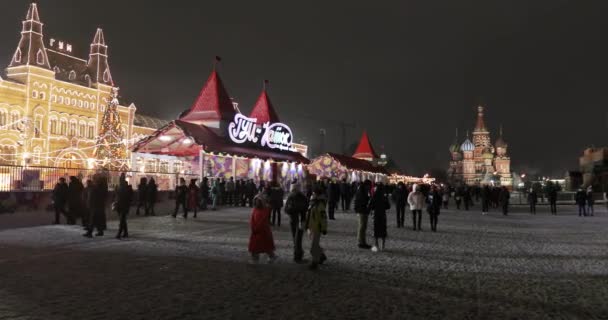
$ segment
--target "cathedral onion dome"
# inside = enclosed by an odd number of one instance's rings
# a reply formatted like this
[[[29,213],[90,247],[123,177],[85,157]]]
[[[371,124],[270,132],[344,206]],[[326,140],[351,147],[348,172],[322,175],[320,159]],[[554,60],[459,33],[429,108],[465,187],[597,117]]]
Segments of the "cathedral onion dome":
[[[491,159],[495,156],[494,155],[491,148],[489,147],[487,147],[483,149],[482,156],[485,159]]]
[[[449,147],[449,151],[452,153],[459,153],[461,151],[461,147],[458,143],[454,143]]]
[[[467,138],[463,143],[461,146],[461,150],[464,152],[470,152],[474,151],[475,147],[475,145]]]

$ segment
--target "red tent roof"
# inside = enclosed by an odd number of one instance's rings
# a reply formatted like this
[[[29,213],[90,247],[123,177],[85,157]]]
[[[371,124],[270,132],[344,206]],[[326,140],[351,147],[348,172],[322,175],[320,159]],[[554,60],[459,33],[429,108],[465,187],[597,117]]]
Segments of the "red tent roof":
[[[371,158],[374,159],[379,158],[379,157],[374,150],[369,140],[369,138],[366,131],[364,131],[358,146],[353,156],[355,158],[363,159],[367,159]]]
[[[269,98],[266,90],[264,89],[260,95],[250,115],[250,118],[256,118],[257,120],[256,124],[261,125],[268,122],[273,123],[280,122],[277,114]]]
[[[328,155],[336,160],[344,166],[352,170],[356,170],[370,172],[375,173],[388,174],[386,170],[382,167],[377,167],[373,165],[368,161],[347,156],[333,153],[328,153]]]
[[[218,73],[214,70],[213,70],[192,107],[185,114],[180,117],[180,120],[196,123],[200,123],[206,120],[227,120],[229,121],[233,119],[235,112],[232,102]]]

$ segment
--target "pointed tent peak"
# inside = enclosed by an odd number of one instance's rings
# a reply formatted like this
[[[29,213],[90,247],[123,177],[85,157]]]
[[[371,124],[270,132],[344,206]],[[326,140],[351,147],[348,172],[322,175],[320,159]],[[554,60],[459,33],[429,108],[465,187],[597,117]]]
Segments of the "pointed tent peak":
[[[353,156],[353,158],[368,160],[372,161],[371,160],[379,158],[372,146],[369,137],[367,133],[367,131],[364,131],[361,138],[358,146]]]
[[[217,71],[214,68],[191,108],[181,116],[180,120],[196,123],[202,123],[205,121],[212,121],[221,120],[232,121],[234,117],[235,111],[233,104]]]
[[[31,21],[40,22],[40,20],[37,5],[34,1],[30,5],[30,6],[26,15],[26,19],[27,21]]]
[[[477,107],[477,120],[474,132],[487,132],[484,119],[484,107],[480,105],[480,106]]]
[[[102,28],[97,28],[93,41],[93,44],[104,45],[105,45],[105,39],[104,35],[103,30]]]
[[[280,122],[278,115],[268,95],[266,86],[269,80],[264,80],[264,84],[263,89],[259,97],[250,114],[250,118],[255,118],[258,125],[261,125],[268,122],[273,123]]]

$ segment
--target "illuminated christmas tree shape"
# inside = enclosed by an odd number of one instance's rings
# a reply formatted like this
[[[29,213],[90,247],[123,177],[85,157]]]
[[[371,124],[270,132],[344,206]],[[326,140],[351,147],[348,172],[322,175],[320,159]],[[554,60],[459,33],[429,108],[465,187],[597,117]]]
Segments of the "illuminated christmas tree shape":
[[[124,142],[124,133],[122,129],[120,116],[117,109],[118,103],[118,92],[119,88],[112,88],[112,99],[105,111],[103,116],[94,154],[97,161],[97,166],[104,169],[124,171],[128,169],[126,158],[126,146]]]

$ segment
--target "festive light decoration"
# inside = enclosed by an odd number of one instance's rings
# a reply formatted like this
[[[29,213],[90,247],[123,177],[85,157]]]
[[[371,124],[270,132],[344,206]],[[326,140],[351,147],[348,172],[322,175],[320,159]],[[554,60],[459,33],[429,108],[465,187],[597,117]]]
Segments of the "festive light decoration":
[[[100,134],[97,140],[97,146],[94,152],[98,167],[113,170],[128,170],[127,162],[122,159],[126,159],[126,146],[124,142],[124,133],[122,129],[120,116],[117,110],[118,102],[118,92],[119,88],[116,87],[112,89],[112,99],[105,111],[103,116],[100,130]]]

